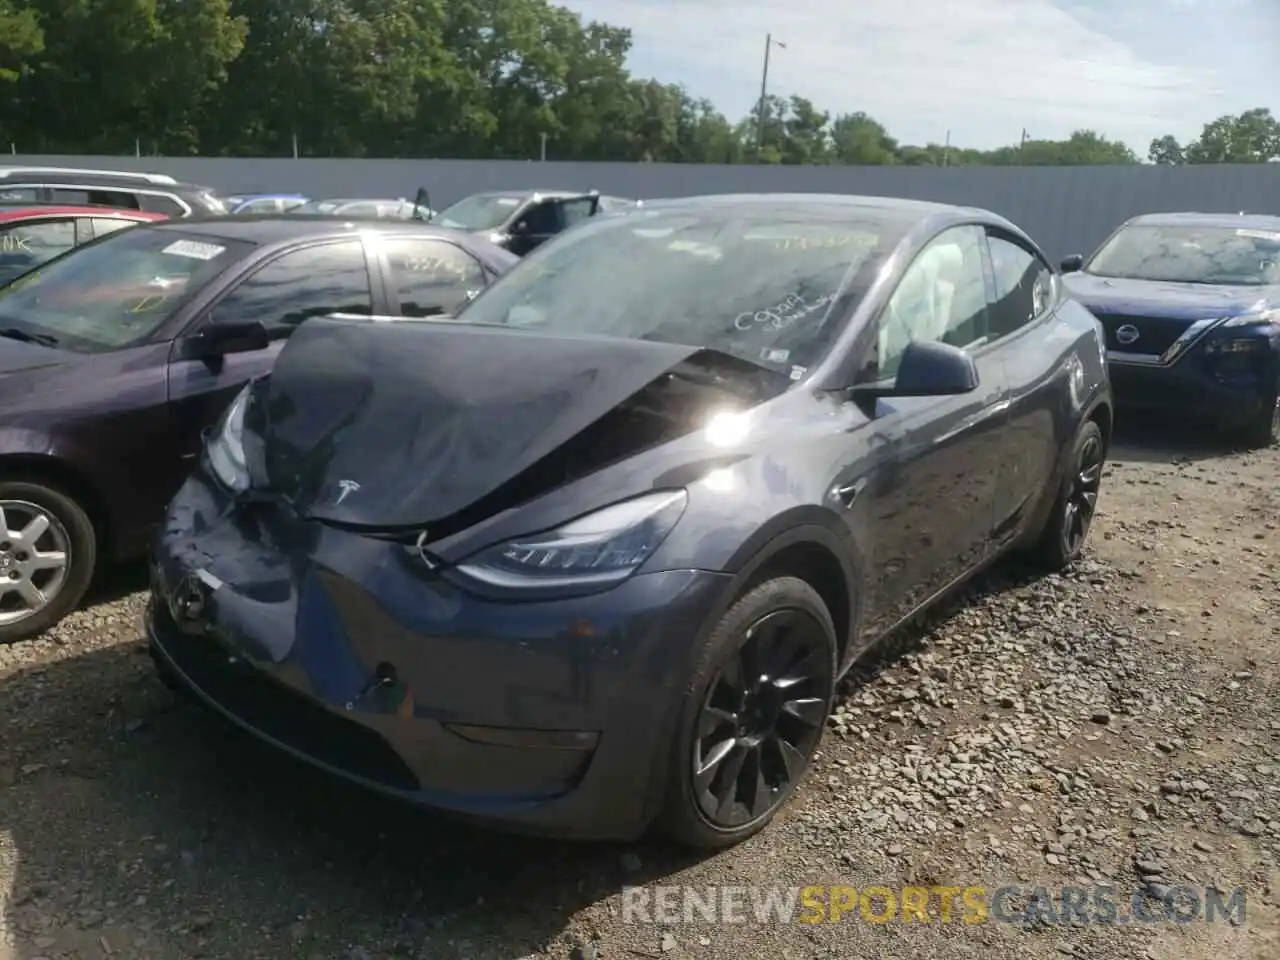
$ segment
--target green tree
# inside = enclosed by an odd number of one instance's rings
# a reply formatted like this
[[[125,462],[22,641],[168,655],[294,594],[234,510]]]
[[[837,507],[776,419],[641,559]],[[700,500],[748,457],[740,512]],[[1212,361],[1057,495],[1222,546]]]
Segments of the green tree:
[[[1148,158],[1151,163],[1163,166],[1181,165],[1185,162],[1184,151],[1177,139],[1170,135],[1166,135],[1152,140],[1148,152]]]
[[[43,33],[35,10],[25,5],[19,0],[0,0],[0,81],[14,82],[32,65],[32,59],[44,50]]]
[[[1221,117],[1205,125],[1199,138],[1186,146],[1184,152],[1185,162],[1193,164],[1220,163],[1266,163],[1280,158],[1280,123],[1267,108],[1256,108],[1235,116],[1229,115]]]
[[[890,136],[884,126],[862,111],[837,117],[832,126],[831,134],[834,157],[838,163],[857,165],[885,165],[898,163],[900,148],[898,142]]]

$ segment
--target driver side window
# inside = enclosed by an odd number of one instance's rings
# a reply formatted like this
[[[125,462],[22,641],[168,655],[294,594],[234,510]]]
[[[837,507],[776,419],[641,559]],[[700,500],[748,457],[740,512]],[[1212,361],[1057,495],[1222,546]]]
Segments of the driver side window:
[[[987,299],[982,252],[985,235],[981,227],[963,226],[949,229],[930,242],[908,267],[881,314],[869,364],[871,379],[886,379],[896,376],[904,351],[912,341],[940,342],[963,348],[980,345],[988,335]]]
[[[560,204],[555,201],[544,201],[530,207],[521,218],[527,225],[528,231],[531,235],[538,236],[551,235],[561,231],[563,224],[561,217],[562,212]]]

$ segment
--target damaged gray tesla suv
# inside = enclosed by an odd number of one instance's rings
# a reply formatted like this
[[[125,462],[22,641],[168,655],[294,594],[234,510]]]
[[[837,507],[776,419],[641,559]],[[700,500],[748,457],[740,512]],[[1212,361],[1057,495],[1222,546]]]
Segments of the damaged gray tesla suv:
[[[983,211],[869,197],[731,196],[673,201],[585,224],[543,247],[448,320],[311,319],[293,334],[271,373],[246,387],[210,434],[199,466],[172,503],[155,547],[147,635],[162,679],[280,749],[368,787],[423,805],[523,831],[582,838],[634,839],[655,823],[690,846],[724,848],[763,827],[793,792],[814,757],[839,678],[873,641],[998,555],[1022,547],[1052,569],[1081,554],[1094,512],[1112,419],[1099,323],[1067,297],[1038,247],[1013,225]]]

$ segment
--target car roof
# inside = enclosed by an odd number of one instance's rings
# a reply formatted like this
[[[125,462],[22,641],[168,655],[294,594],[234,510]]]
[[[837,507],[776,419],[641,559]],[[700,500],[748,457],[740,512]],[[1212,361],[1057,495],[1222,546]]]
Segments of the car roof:
[[[1230,229],[1239,228],[1280,231],[1280,216],[1257,214],[1235,213],[1168,212],[1139,215],[1128,220],[1126,225],[1168,225],[1217,227]]]
[[[121,190],[137,189],[148,190],[179,190],[197,192],[215,192],[209,187],[177,180],[169,175],[151,172],[44,166],[12,166],[0,166],[0,184],[61,184],[112,187]]]
[[[929,221],[940,227],[952,222],[963,222],[975,219],[998,225],[1022,235],[1021,230],[1001,216],[986,209],[904,198],[861,195],[800,193],[752,193],[748,194],[717,194],[647,200],[633,213],[629,212],[624,216],[643,216],[650,212],[689,209],[737,207],[757,213],[781,215],[802,211],[819,219],[837,219],[861,212],[905,224]]]
[[[308,198],[311,203],[339,204],[341,205],[359,203],[400,203],[411,202],[400,198],[372,198],[368,197],[354,198],[329,198]]]
[[[134,219],[141,221],[160,221],[170,219],[165,214],[146,211],[97,206],[59,205],[40,205],[38,206],[10,207],[0,206],[0,222],[7,222],[19,220],[64,216]]]
[[[512,190],[490,190],[473,193],[461,199],[468,199],[476,197],[498,197],[517,198],[524,200],[535,198],[556,199],[594,195],[597,192],[590,190],[545,189],[533,189],[524,188]]]
[[[400,220],[376,218],[357,218],[338,216],[293,216],[282,214],[248,218],[231,216],[173,220],[154,224],[151,229],[233,240],[241,240],[262,245],[279,244],[316,237],[349,235],[358,231],[375,233],[408,232],[430,236],[472,239],[466,232],[442,227],[419,220]]]

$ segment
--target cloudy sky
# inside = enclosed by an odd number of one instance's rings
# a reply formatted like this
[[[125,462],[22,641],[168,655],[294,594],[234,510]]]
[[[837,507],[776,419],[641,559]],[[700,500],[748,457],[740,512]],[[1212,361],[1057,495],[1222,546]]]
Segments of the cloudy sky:
[[[1263,105],[1280,114],[1280,0],[559,0],[581,14],[633,30],[632,73],[684,84],[693,95],[708,97],[734,120],[748,112],[758,97],[765,35],[770,32],[787,47],[772,50],[768,92],[803,95],[833,114],[861,109],[885,123],[892,134],[907,142],[943,141],[949,129],[954,145],[989,148],[1017,141],[1024,126],[1032,138],[1061,138],[1078,128],[1091,128],[1129,143],[1143,157],[1152,138],[1169,132],[1183,140],[1196,136],[1207,120]]]

